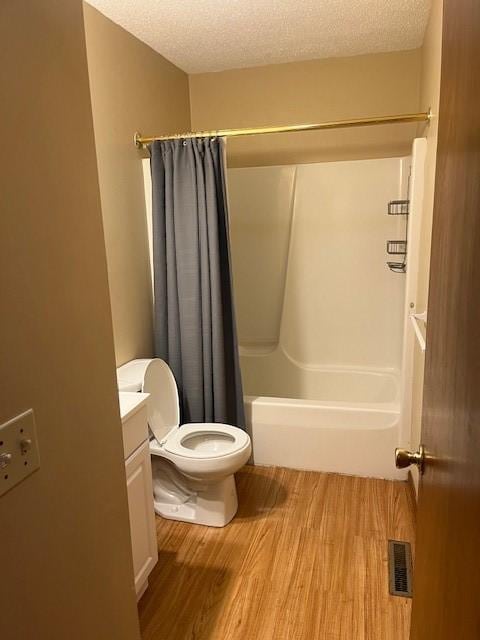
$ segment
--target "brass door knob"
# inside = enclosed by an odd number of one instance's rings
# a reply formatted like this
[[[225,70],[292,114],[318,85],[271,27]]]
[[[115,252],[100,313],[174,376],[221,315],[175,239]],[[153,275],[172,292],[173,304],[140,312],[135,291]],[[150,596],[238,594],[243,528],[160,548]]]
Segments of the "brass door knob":
[[[418,451],[413,453],[405,449],[399,448],[395,448],[395,463],[397,468],[406,468],[413,464],[417,466],[422,475],[424,471],[425,461],[425,449],[424,445],[420,445]]]

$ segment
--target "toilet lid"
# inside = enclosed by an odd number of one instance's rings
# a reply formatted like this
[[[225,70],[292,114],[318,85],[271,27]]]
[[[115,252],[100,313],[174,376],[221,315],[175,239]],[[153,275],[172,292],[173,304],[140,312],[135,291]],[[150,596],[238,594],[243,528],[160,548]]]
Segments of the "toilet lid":
[[[145,370],[143,379],[142,392],[150,394],[147,405],[148,411],[148,420],[149,426],[158,441],[162,440],[168,432],[174,428],[179,426],[179,400],[176,382],[172,372],[166,363],[160,359],[153,359],[148,362]]]
[[[241,429],[230,425],[218,423],[193,423],[184,425],[170,434],[164,445],[164,449],[168,452],[179,456],[199,459],[224,457],[237,452],[250,446],[250,439],[247,433]]]

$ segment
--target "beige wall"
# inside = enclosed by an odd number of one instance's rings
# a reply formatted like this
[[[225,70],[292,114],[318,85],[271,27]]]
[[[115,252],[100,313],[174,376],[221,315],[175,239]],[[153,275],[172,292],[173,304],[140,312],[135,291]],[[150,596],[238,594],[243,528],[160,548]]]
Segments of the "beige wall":
[[[148,357],[152,351],[152,308],[141,155],[133,146],[133,134],[137,130],[147,134],[169,131],[188,130],[190,126],[190,113],[187,75],[123,29],[109,20],[89,5],[85,5],[85,22],[95,135],[107,258],[117,366],[136,357]]]
[[[436,161],[438,122],[437,116],[439,107],[442,36],[442,22],[443,0],[433,0],[430,17],[422,50],[421,99],[421,108],[427,110],[430,106],[434,117],[423,134],[427,139],[427,152],[425,164],[425,175],[424,202],[422,216],[418,286],[416,305],[417,312],[421,313],[427,309],[431,237]],[[423,390],[424,355],[417,346],[414,357],[414,368],[411,448],[416,449],[420,443],[421,437],[421,421]],[[418,486],[418,473],[414,470],[414,478]]]
[[[103,235],[92,125],[81,2],[77,0],[14,0],[0,3],[0,40],[2,44],[0,119],[2,126],[2,154],[0,176],[0,276],[2,336],[0,343],[0,423],[31,407],[36,413],[41,469],[0,498],[0,637],[10,640],[134,640],[139,638],[133,581],[120,418],[115,383],[115,366]]]
[[[190,93],[192,124],[193,130],[278,125],[411,112],[418,111],[420,84],[420,50],[398,52],[274,65],[214,73],[190,75]],[[412,125],[389,125],[371,128],[261,136],[228,140],[228,158],[230,167],[304,163],[324,161],[409,155],[416,127]]]

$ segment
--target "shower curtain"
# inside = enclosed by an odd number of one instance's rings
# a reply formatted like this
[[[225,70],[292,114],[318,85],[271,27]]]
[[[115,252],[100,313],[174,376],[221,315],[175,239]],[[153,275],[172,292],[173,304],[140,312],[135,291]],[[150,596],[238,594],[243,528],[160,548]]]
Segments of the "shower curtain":
[[[174,373],[179,390],[182,422],[221,422],[244,428],[245,424],[232,286],[226,190],[224,140],[216,138],[156,141],[150,146],[153,202],[154,326],[155,354],[166,361]]]

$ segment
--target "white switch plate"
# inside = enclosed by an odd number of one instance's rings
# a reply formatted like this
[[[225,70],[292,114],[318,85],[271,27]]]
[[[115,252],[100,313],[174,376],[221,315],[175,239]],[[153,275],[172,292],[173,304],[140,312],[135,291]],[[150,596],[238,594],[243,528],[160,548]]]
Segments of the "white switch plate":
[[[5,493],[40,467],[34,414],[32,408],[0,426],[0,495]]]

